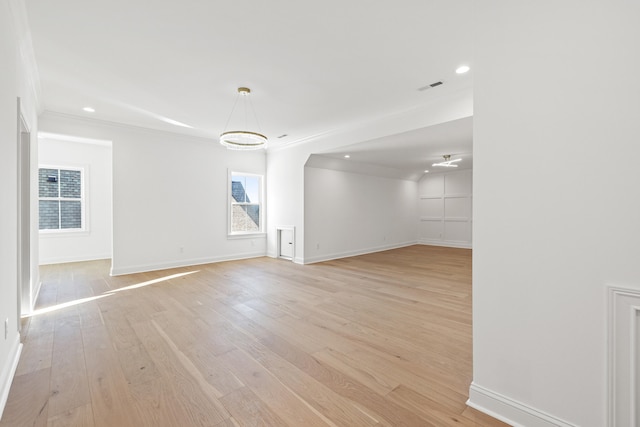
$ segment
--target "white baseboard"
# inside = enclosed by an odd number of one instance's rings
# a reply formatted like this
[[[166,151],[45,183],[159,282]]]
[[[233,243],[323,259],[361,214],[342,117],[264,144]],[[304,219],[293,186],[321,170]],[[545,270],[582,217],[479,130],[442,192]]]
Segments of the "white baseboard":
[[[301,257],[294,257],[291,261],[296,264],[304,265],[304,259]],[[270,252],[265,255],[271,258],[276,259],[278,258],[275,252]]]
[[[180,267],[185,267],[213,263],[245,259],[256,258],[266,256],[265,252],[253,252],[251,253],[245,253],[226,256],[201,258],[195,259],[178,260],[161,263],[130,266],[120,267],[116,268],[112,266],[110,273],[111,276],[115,276],[129,274],[169,269]]]
[[[305,257],[302,261],[303,264],[310,264],[320,262],[349,257],[362,255],[394,249],[415,245],[417,241],[413,241],[407,242],[367,248],[356,250],[330,254],[321,255],[313,257]],[[294,262],[299,263],[297,259]]]
[[[20,336],[18,333],[7,358],[7,362],[0,373],[0,420],[7,402],[8,397],[11,386],[18,364],[23,345],[20,342]]]
[[[418,243],[423,245],[436,246],[447,247],[467,249],[472,249],[472,243],[468,242],[448,241],[437,240],[425,239],[420,239]]]
[[[515,400],[489,390],[472,382],[469,392],[469,398],[467,405],[479,411],[489,415],[510,425],[516,427],[577,427],[575,425],[559,419]]]
[[[66,263],[77,262],[92,261],[106,259],[110,259],[112,255],[110,254],[102,254],[98,255],[88,255],[70,256],[42,259],[39,260],[40,265],[45,265]]]

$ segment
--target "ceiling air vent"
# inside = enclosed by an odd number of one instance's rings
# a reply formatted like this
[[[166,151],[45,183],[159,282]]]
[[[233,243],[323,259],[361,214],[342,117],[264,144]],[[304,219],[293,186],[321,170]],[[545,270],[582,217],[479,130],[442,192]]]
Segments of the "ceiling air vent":
[[[444,83],[441,81],[437,81],[435,82],[430,84],[426,86],[418,88],[418,91],[424,91],[441,85]]]

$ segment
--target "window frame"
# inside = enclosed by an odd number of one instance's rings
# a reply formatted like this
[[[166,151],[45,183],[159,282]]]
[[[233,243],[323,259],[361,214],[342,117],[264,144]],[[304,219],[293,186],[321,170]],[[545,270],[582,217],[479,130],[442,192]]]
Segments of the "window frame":
[[[87,167],[81,166],[68,166],[45,164],[38,165],[38,181],[41,169],[54,169],[58,171],[58,197],[41,197],[40,192],[38,187],[38,215],[40,211],[40,201],[80,201],[81,223],[81,228],[61,228],[62,222],[62,209],[59,209],[58,218],[58,224],[59,228],[53,229],[40,229],[40,221],[38,216],[38,227],[39,234],[46,235],[73,234],[86,233],[89,231],[87,216],[87,208],[86,185],[87,181],[86,172]],[[75,198],[61,197],[60,188],[60,171],[73,171],[80,172],[80,198]]]
[[[228,169],[228,178],[227,189],[228,193],[227,200],[228,205],[227,210],[228,221],[227,222],[227,230],[228,238],[249,238],[251,237],[265,235],[264,227],[265,221],[264,175],[255,173],[244,172]],[[259,179],[259,202],[257,203],[253,202],[245,203],[236,202],[233,198],[233,191],[232,184],[234,176],[254,177]],[[233,207],[237,205],[257,205],[259,208],[259,222],[257,231],[233,231]]]

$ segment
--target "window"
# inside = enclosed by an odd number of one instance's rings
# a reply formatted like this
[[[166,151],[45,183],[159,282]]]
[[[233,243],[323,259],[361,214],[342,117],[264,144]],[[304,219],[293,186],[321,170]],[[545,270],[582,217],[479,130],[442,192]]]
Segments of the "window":
[[[229,226],[230,234],[238,234],[261,233],[263,229],[262,206],[262,176],[250,174],[232,172],[231,174],[229,191],[230,197],[229,203],[230,207],[230,222]]]
[[[39,230],[56,230],[75,231],[84,230],[84,205],[83,170],[76,168],[56,168],[40,167],[39,172]]]

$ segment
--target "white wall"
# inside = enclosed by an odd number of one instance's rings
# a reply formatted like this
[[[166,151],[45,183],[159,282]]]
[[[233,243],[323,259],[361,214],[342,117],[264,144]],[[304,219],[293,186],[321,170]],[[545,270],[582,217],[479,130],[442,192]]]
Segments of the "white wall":
[[[477,2],[476,50],[474,64],[474,232],[473,236],[474,374],[470,403],[510,418],[525,426],[569,425],[599,427],[607,425],[607,410],[607,287],[612,285],[640,289],[640,194],[637,189],[640,178],[640,91],[638,43],[640,36],[640,2],[623,0],[510,2],[495,1]]]
[[[32,156],[31,163],[37,158],[37,146],[33,137],[37,129],[37,100],[33,77],[34,70],[31,65],[28,49],[28,35],[24,5],[20,0],[1,0],[0,5],[0,82],[0,162],[0,195],[2,199],[2,209],[0,209],[0,417],[4,407],[21,348],[18,321],[17,257],[18,235],[17,171],[18,157],[18,115],[17,98],[21,97],[21,112],[32,135],[31,152]],[[29,286],[33,289],[37,288],[38,279],[37,268],[37,230],[32,223],[31,260],[31,276]],[[5,338],[4,321],[8,320],[8,332]],[[31,201],[31,210],[38,206],[32,196]]]
[[[417,183],[413,181],[387,178],[335,170],[305,167],[304,184],[305,263],[313,262],[356,255],[404,246],[416,243],[417,221]]]
[[[99,144],[91,142],[79,142],[57,139],[39,138],[39,164],[48,166],[71,167],[79,167],[84,169],[85,201],[85,224],[86,230],[81,232],[45,233],[40,232],[40,264],[47,264],[67,262],[111,258],[112,218],[111,190],[112,182],[112,151],[110,142]]]
[[[40,118],[41,131],[112,141],[113,153],[113,246],[112,273],[119,274],[265,255],[265,236],[246,239],[228,239],[227,234],[228,169],[265,175],[265,152],[239,152],[225,149],[217,141],[94,121],[47,113]]]
[[[419,217],[418,238],[420,243],[430,245],[464,248],[471,248],[472,242],[472,170],[462,170],[453,172],[437,173],[427,173],[418,181],[418,211]]]
[[[295,226],[295,231],[296,262],[306,261],[306,252],[305,237],[307,230],[304,216],[305,190],[304,186],[305,172],[305,164],[311,154],[320,153],[339,147],[437,124],[470,116],[472,112],[472,96],[470,87],[456,93],[445,99],[433,99],[432,102],[412,110],[382,118],[350,128],[329,132],[293,146],[277,149],[270,149],[267,156],[267,191],[269,202],[267,209],[267,218],[269,230],[267,251],[270,256],[276,256],[276,238],[275,227],[280,226]]]

